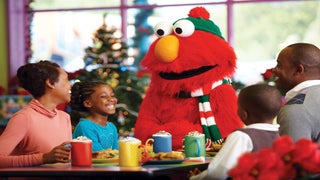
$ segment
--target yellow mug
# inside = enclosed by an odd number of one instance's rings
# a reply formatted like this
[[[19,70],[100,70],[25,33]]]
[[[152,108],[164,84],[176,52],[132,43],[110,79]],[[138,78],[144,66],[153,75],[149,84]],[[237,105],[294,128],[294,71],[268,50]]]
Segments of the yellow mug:
[[[136,167],[140,166],[141,158],[142,158],[141,153],[142,153],[140,148],[141,144],[141,141],[138,139],[131,137],[125,137],[127,138],[123,138],[119,139],[119,166],[122,167]]]

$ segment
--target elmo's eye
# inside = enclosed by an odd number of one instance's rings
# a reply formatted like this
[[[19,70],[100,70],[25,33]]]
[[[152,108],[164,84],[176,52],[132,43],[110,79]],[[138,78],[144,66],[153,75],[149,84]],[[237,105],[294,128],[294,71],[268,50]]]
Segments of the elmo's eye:
[[[173,29],[176,35],[178,35],[183,37],[187,37],[193,34],[194,30],[195,30],[195,26],[194,25],[191,21],[187,20],[180,20],[178,21],[174,24]]]
[[[170,23],[166,22],[161,22],[157,24],[154,28],[155,35],[158,37],[162,37],[168,35],[172,33],[172,25]]]

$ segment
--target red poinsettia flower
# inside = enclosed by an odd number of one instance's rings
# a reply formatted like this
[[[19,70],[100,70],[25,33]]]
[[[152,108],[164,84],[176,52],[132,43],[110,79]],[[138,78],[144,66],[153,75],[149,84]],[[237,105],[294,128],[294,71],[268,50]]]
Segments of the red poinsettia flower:
[[[288,136],[282,136],[275,140],[272,147],[263,149],[256,153],[247,153],[243,155],[239,158],[237,166],[230,170],[229,169],[228,175],[237,180],[253,179],[257,180],[278,179],[289,179],[302,178],[307,177],[312,174],[316,174],[320,173],[320,145],[307,139],[301,139],[294,143],[292,139]]]
[[[20,95],[30,95],[30,93],[28,91],[21,87],[18,87],[17,90],[17,94]]]
[[[69,80],[76,79],[78,75],[84,72],[86,72],[86,70],[85,69],[81,69],[79,70],[78,70],[74,72],[70,72],[66,73],[68,74],[68,78],[71,79]]]
[[[285,166],[284,167],[284,171],[287,172],[283,174],[283,178],[288,178],[286,179],[292,178],[296,176],[296,171],[294,167],[293,166],[293,160],[292,162],[293,156],[292,152],[293,153],[295,146],[293,141],[291,137],[287,136],[282,136],[274,141],[272,148],[278,155],[283,162]]]
[[[0,87],[0,95],[4,95],[5,93],[5,88],[1,86]]]
[[[273,72],[273,68],[269,68],[271,69],[267,69],[264,73],[260,74],[262,75],[264,81],[268,81],[272,80],[273,76],[274,76]]]
[[[283,160],[287,163],[291,162],[291,157],[291,153],[294,149],[295,148],[294,143],[291,137],[287,136],[281,136],[281,137],[277,139],[273,142],[273,146],[272,147],[273,149],[279,156],[284,158]],[[285,155],[289,155],[290,157],[289,157]]]
[[[282,161],[279,158],[276,153],[274,153],[272,149],[267,149],[267,148],[262,150],[257,153],[248,153],[244,154],[239,158],[237,166],[233,169],[231,169],[228,173],[229,176],[236,180],[243,180],[252,179],[263,180],[278,179],[280,178],[282,174],[281,173],[284,166]]]
[[[256,158],[256,154],[252,153],[246,153],[239,157],[237,166],[229,171],[228,174],[229,176],[233,177],[234,180],[254,180],[258,174],[258,170],[256,167],[258,163],[258,159]]]
[[[298,140],[295,145],[295,148],[292,154],[293,156],[292,162],[297,165],[301,167],[306,171],[312,173],[320,173],[320,157],[319,144],[303,138],[303,139]]]
[[[285,167],[279,156],[270,148],[266,148],[261,150],[257,153],[258,162],[259,174],[259,179],[267,180],[268,179],[278,179],[283,176],[283,173],[282,173]]]

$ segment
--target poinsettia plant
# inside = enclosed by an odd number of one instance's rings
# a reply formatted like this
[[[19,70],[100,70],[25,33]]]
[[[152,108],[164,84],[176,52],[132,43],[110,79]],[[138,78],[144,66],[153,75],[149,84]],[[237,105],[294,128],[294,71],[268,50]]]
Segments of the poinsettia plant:
[[[265,72],[261,74],[263,78],[264,81],[268,81],[273,80],[274,76],[273,72],[273,68],[269,68],[268,70],[267,68]]]
[[[263,79],[265,83],[272,85],[274,85],[274,82],[275,76],[273,72],[273,68],[269,68],[268,70],[267,68],[265,72],[261,74]]]
[[[274,141],[272,148],[265,148],[255,153],[246,153],[241,156],[238,160],[237,166],[230,170],[229,169],[228,175],[234,180],[267,180],[274,179],[272,180],[293,179],[315,179],[320,178],[320,145],[307,139],[303,138],[294,143],[292,139],[288,136],[282,136]]]

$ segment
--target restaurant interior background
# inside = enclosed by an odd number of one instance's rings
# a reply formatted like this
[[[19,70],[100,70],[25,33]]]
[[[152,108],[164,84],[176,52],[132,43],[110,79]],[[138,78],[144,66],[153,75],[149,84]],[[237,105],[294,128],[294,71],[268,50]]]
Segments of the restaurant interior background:
[[[0,121],[7,121],[11,113],[16,112],[30,100],[18,86],[15,77],[16,69],[27,62],[35,62],[45,58],[59,63],[69,74],[73,83],[76,79],[102,79],[113,86],[119,101],[116,114],[112,119],[119,129],[119,134],[131,134],[134,129],[135,120],[142,100],[150,78],[139,65],[150,44],[156,38],[153,34],[153,28],[159,21],[165,21],[173,23],[176,19],[187,17],[189,10],[196,6],[203,6],[209,11],[211,19],[220,27],[222,34],[235,50],[238,59],[236,72],[233,78],[234,85],[237,90],[243,86],[263,82],[262,73],[275,66],[277,53],[284,47],[295,42],[307,42],[312,43],[320,47],[320,0],[196,0],[173,1],[168,0],[31,0],[0,0],[0,34],[1,38],[0,47],[0,67],[2,67],[0,79],[1,94],[0,113]],[[67,107],[63,108],[72,115],[72,111]]]

